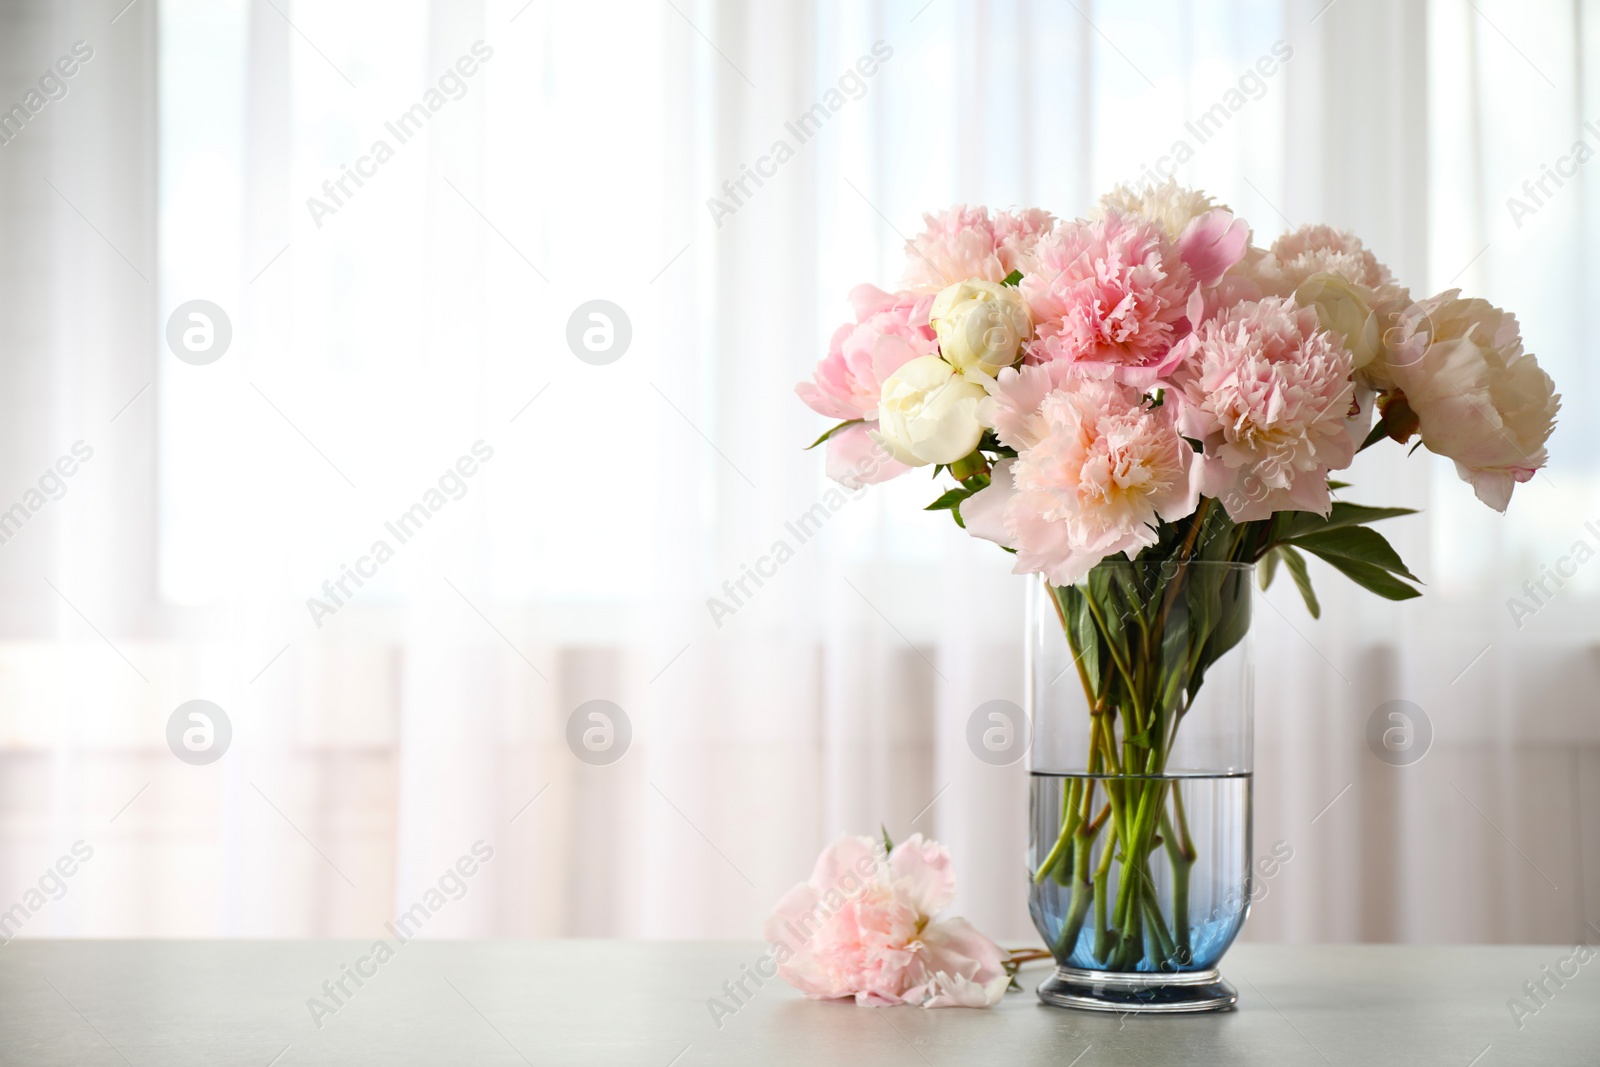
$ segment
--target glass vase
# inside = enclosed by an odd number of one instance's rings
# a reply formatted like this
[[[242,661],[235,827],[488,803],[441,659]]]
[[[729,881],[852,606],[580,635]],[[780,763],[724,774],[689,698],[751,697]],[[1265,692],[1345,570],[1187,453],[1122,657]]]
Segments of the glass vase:
[[[1058,966],[1037,990],[1047,1004],[1113,1011],[1193,1012],[1230,1008],[1238,996],[1216,967],[1244,923],[1250,899],[1253,683],[1249,636],[1253,570],[1249,564],[1193,561],[1146,563],[1117,558],[1101,563],[1076,585],[1057,588],[1040,579],[1029,592],[1025,688],[1034,737],[1031,748],[1030,911]]]

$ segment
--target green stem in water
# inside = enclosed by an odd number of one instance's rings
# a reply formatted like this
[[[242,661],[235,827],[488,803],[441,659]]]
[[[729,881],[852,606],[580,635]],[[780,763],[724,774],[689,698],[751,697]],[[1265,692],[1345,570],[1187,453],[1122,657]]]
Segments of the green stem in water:
[[[1064,855],[1071,847],[1072,838],[1076,828],[1077,807],[1075,801],[1080,785],[1080,780],[1075,778],[1068,783],[1063,791],[1061,822],[1061,830],[1051,850],[1040,864],[1034,876],[1034,884],[1043,884],[1055,869],[1063,863]],[[1065,882],[1065,877],[1058,877],[1058,881]]]
[[[1137,878],[1129,875],[1143,866],[1155,828],[1154,807],[1162,802],[1156,797],[1164,783],[1141,781],[1135,786],[1139,794],[1138,805],[1131,829],[1131,838],[1124,841],[1124,875],[1119,886],[1115,915],[1120,925],[1126,926],[1135,916],[1135,894],[1140,888]]]
[[[1176,958],[1172,935],[1166,932],[1166,923],[1162,919],[1162,908],[1155,900],[1155,889],[1148,886],[1139,896],[1144,908],[1144,957],[1154,971],[1166,971],[1166,961]],[[1150,953],[1155,952],[1154,958]]]
[[[1173,783],[1173,805],[1178,817],[1179,835],[1174,834],[1172,824],[1163,808],[1161,818],[1161,830],[1173,875],[1173,933],[1179,964],[1186,965],[1192,961],[1192,935],[1189,913],[1190,876],[1196,855],[1186,822],[1181,797],[1181,784]]]
[[[1147,937],[1155,941],[1159,956],[1154,965],[1159,968],[1165,961],[1177,961],[1177,949],[1172,937],[1168,932],[1162,916],[1154,885],[1150,882],[1148,872],[1142,869],[1137,874],[1143,883],[1145,888],[1139,893],[1145,915],[1145,926]]]
[[[1058,959],[1070,954],[1078,939],[1092,897],[1092,886],[1089,881],[1089,860],[1094,837],[1087,832],[1092,827],[1085,827],[1086,832],[1074,834],[1074,854],[1072,891],[1067,917],[1053,951]],[[1095,837],[1099,828],[1094,825]]]
[[[1094,893],[1095,927],[1093,950],[1094,959],[1103,964],[1108,958],[1110,935],[1107,922],[1107,913],[1109,872],[1116,851],[1114,837],[1103,844],[1099,863],[1094,874]],[[1107,792],[1111,793],[1111,785],[1107,782]]]

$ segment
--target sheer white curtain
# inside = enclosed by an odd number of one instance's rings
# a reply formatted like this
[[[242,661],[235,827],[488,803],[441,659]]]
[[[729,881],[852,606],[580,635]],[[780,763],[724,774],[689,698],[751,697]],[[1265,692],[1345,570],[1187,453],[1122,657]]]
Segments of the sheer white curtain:
[[[996,937],[1030,938],[1024,888],[1025,770],[982,765],[965,749],[965,720],[985,700],[1020,699],[1022,586],[1001,554],[920,510],[935,490],[918,476],[838,497],[805,444],[820,428],[794,397],[861,280],[891,286],[921,212],[960,200],[1084,213],[1098,191],[1167,164],[1250,217],[1264,242],[1286,226],[1320,220],[1356,230],[1420,293],[1459,285],[1512,308],[1569,399],[1549,474],[1519,489],[1509,518],[1487,514],[1443,462],[1360,460],[1353,499],[1428,504],[1390,534],[1429,587],[1426,599],[1392,607],[1318,572],[1322,622],[1277,588],[1259,611],[1258,850],[1285,840],[1295,857],[1267,887],[1246,936],[1271,939],[1561,940],[1576,936],[1600,873],[1595,677],[1595,573],[1582,571],[1518,630],[1505,604],[1600,519],[1584,401],[1596,395],[1581,343],[1593,187],[1582,170],[1518,228],[1502,203],[1600,114],[1584,64],[1596,28],[1568,3],[987,3],[309,3],[167,0],[160,4],[12,4],[0,42],[0,104],[21,98],[46,65],[83,38],[96,55],[0,155],[4,505],[81,437],[96,451],[65,492],[1,547],[0,894],[13,901],[79,837],[96,857],[24,935],[376,936],[480,839],[495,855],[425,935],[754,936],[769,907],[837,833],[931,833],[955,849],[962,912]],[[1420,704],[1434,724],[1434,750],[1407,769],[1381,765],[1365,749],[1366,717],[1392,698]],[[178,361],[163,340],[172,309],[197,298],[222,306],[234,329],[229,352],[205,367]],[[195,697],[225,708],[234,740],[216,764],[189,767],[167,751],[167,716]],[[591,699],[622,707],[633,739],[619,762],[591,766],[568,748],[568,718]],[[583,362],[567,343],[573,310],[597,299],[626,311],[632,342],[614,363]],[[387,527],[433,491],[442,503],[404,544]],[[479,441],[493,456],[452,476]]]

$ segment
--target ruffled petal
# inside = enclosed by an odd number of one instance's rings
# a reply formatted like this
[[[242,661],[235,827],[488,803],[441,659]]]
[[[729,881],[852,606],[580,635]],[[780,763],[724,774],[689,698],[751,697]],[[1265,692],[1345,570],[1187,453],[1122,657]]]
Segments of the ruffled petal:
[[[927,840],[919,832],[898,843],[889,857],[889,869],[897,888],[904,891],[906,899],[924,916],[932,916],[948,906],[954,898],[954,876],[949,852],[943,845]]]
[[[1179,253],[1200,286],[1209,287],[1217,284],[1229,268],[1241,261],[1248,245],[1250,230],[1245,221],[1223,208],[1216,208],[1192,219],[1176,242]]]

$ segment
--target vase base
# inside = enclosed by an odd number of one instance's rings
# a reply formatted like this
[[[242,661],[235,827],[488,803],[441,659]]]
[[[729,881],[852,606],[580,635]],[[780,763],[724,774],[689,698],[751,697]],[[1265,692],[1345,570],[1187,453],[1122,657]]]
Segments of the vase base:
[[[1237,1002],[1237,990],[1214,969],[1196,972],[1170,973],[1119,973],[1058,966],[1055,972],[1038,986],[1037,995],[1042,1002],[1054,1006],[1122,1013],[1186,1013],[1231,1010]]]

